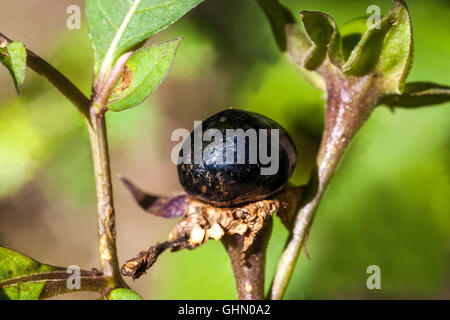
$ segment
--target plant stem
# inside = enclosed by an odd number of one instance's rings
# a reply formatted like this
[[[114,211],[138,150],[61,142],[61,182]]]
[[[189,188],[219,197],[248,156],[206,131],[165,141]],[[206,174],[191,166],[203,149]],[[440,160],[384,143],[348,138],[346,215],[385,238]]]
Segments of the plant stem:
[[[312,196],[310,195],[311,189],[306,189],[306,201],[302,204],[297,216],[294,227],[291,233],[284,251],[278,263],[277,270],[272,284],[271,293],[271,299],[277,300],[282,299],[293,272],[302,247],[308,234],[316,211],[324,194],[330,180],[345,149],[345,147],[342,143],[337,151],[341,154],[335,153],[333,157],[328,162],[322,161],[318,161],[318,167],[323,169],[318,171],[318,187],[315,191]]]
[[[111,276],[114,281],[113,286],[127,287],[121,275],[118,261],[116,245],[115,216],[112,187],[110,164],[106,125],[105,118],[106,106],[111,92],[115,84],[123,71],[123,67],[132,53],[126,53],[119,58],[112,71],[103,83],[96,81],[94,88],[93,101],[90,107],[90,118],[92,126],[88,128],[90,137],[93,161],[97,194],[98,220],[99,244],[99,250],[100,262],[103,274],[107,276]]]
[[[121,279],[116,250],[115,215],[113,202],[111,176],[110,170],[108,146],[106,130],[105,117],[103,113],[97,114],[91,111],[91,121],[93,127],[89,129],[92,151],[94,167],[97,196],[98,218],[99,246],[100,261],[103,274],[110,276],[116,279]]]
[[[235,278],[238,297],[241,300],[261,300],[265,297],[264,293],[265,271],[266,252],[272,229],[272,217],[270,220],[266,221],[264,226],[255,238],[253,243],[247,251],[243,253],[244,243],[244,236],[238,234],[225,236],[222,240],[230,258]]]
[[[90,101],[72,82],[56,69],[47,62],[31,51],[27,49],[27,66],[40,75],[43,76],[51,83],[70,101],[71,101],[80,112],[85,120],[89,122],[89,113]],[[0,33],[0,44],[8,44],[14,42]]]
[[[272,284],[271,293],[271,299],[282,299],[296,264],[299,254],[308,234],[316,212],[332,177],[348,145],[375,107],[377,102],[378,91],[371,76],[351,79],[345,78],[341,71],[330,64],[324,64],[318,71],[327,81],[327,99],[325,119],[325,128],[317,159],[317,176],[312,178],[298,212],[294,227],[287,242],[285,249],[279,261],[276,273]]]
[[[112,279],[101,274],[98,270],[94,269],[90,271],[80,270],[79,288],[69,288],[67,281],[72,277],[72,274],[67,272],[66,268],[57,268],[60,270],[57,270],[45,273],[41,273],[15,278],[0,282],[0,287],[5,287],[27,283],[36,283],[38,282],[45,283],[39,298],[44,299],[57,295],[79,291],[88,291],[101,293],[105,297],[110,290],[108,284],[112,282]]]

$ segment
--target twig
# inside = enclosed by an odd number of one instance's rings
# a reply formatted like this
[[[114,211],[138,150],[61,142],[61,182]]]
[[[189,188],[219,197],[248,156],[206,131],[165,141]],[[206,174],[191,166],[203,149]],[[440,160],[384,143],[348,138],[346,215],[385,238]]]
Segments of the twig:
[[[82,115],[84,119],[88,122],[90,121],[89,112],[90,101],[72,82],[56,69],[47,62],[31,51],[27,49],[27,66],[40,75],[43,76],[59,90],[68,100],[72,102]],[[14,42],[0,33],[0,44],[8,44]]]
[[[115,234],[115,215],[113,203],[111,178],[110,171],[108,147],[104,114],[96,114],[93,112],[91,118],[93,128],[89,129],[94,167],[97,196],[98,217],[99,247],[100,260],[102,268],[104,274],[110,276],[120,275],[119,271],[116,251]]]
[[[79,288],[69,288],[66,281],[73,275],[64,268],[57,268],[57,270],[45,273],[31,274],[33,275],[19,277],[3,281],[0,281],[0,287],[6,288],[10,286],[23,285],[29,283],[45,283],[39,298],[42,299],[48,298],[57,295],[78,291],[85,291],[98,292],[105,296],[108,294],[108,283],[112,281],[109,277],[105,277],[102,273],[95,269],[90,271],[82,270],[80,271],[79,284]]]

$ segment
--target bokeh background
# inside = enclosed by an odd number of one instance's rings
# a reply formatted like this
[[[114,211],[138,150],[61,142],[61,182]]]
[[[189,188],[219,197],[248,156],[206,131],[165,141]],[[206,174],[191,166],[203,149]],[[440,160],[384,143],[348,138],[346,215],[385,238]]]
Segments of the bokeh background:
[[[384,298],[450,298],[450,104],[412,110],[390,110],[384,107],[378,107],[347,152],[317,214],[308,243],[310,261],[302,254],[286,295],[287,299]],[[279,54],[268,24],[254,0],[209,0],[150,41],[160,42],[182,35],[184,39],[179,50],[171,73],[151,98],[138,108],[107,115],[113,174],[122,173],[151,193],[165,194],[180,190],[175,167],[170,160],[171,149],[176,143],[170,141],[170,133],[177,128],[192,129],[194,120],[201,120],[218,111],[230,106],[259,112],[280,122],[293,136],[299,151],[299,164],[292,181],[303,184],[309,175],[320,140],[323,124],[323,95],[304,81]],[[43,79],[29,71],[20,99],[16,95],[7,71],[3,68],[0,74],[0,244],[17,250],[46,263],[63,266],[75,264],[85,269],[98,266],[97,246],[95,190],[88,137],[83,122],[75,109]],[[67,6],[78,3],[84,10],[83,0],[2,0],[0,14],[0,31],[21,42],[47,59],[89,94],[93,62],[85,16],[80,30],[67,30]],[[235,299],[234,281],[228,259],[220,242],[211,241],[194,251],[163,254],[148,274],[130,285],[146,299]],[[415,61],[409,80],[430,80],[450,85],[450,1],[410,1],[415,41]],[[133,201],[123,186],[114,178],[119,260],[123,262],[158,241],[165,240],[174,222],[147,215]],[[322,10],[329,13],[341,24],[353,18],[365,15],[368,6],[377,3],[385,13],[392,5],[392,1],[283,0],[294,13],[302,9]],[[267,271],[268,287],[288,233],[276,217],[268,255]],[[368,265],[378,265],[381,269],[381,290],[368,290],[366,285]],[[97,298],[95,293],[79,293],[62,298]]]

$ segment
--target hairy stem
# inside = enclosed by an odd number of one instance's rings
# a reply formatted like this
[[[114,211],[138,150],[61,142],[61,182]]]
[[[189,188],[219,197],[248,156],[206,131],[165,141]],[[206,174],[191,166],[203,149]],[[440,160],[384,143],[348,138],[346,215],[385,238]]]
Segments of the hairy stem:
[[[282,299],[295,267],[299,254],[308,234],[316,212],[332,177],[348,145],[370,114],[377,103],[378,89],[374,84],[371,76],[354,79],[346,79],[338,69],[329,64],[325,64],[318,70],[327,81],[327,99],[325,119],[325,128],[317,159],[317,176],[313,177],[306,191],[305,197],[300,206],[294,226],[278,264],[277,270],[272,284],[271,293],[271,299]]]
[[[27,49],[27,66],[40,75],[43,76],[70,101],[71,101],[80,112],[85,120],[89,122],[89,113],[90,101],[72,82],[56,69],[47,62],[31,51]],[[0,32],[0,44],[10,44],[12,41],[2,34]]]
[[[265,266],[267,248],[272,228],[272,218],[266,221],[264,226],[255,238],[253,243],[247,251],[243,253],[244,243],[244,236],[238,234],[225,236],[222,240],[230,258],[235,278],[238,297],[241,300],[260,300],[264,299]]]

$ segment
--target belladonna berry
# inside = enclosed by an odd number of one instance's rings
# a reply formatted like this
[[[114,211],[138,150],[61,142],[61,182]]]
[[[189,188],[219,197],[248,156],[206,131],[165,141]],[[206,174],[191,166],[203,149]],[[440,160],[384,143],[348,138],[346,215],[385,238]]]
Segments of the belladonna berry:
[[[177,167],[179,180],[186,193],[195,198],[219,207],[232,206],[264,199],[273,195],[282,190],[286,185],[295,168],[297,160],[297,154],[295,146],[289,134],[276,122],[260,114],[241,110],[229,109],[218,113],[203,121],[200,128],[196,127],[189,137],[184,143],[179,155],[181,162]]]

